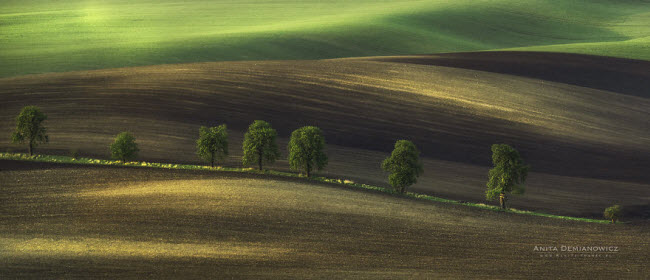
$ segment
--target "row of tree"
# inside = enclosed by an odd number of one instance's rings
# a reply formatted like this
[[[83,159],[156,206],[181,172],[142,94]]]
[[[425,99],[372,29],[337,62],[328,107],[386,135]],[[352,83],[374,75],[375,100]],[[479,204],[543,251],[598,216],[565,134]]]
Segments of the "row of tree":
[[[518,151],[506,144],[494,144],[491,148],[494,167],[489,171],[486,194],[487,200],[494,200],[498,198],[501,208],[507,208],[508,194],[522,194],[529,169],[528,165],[524,164]],[[314,170],[321,170],[327,165],[328,159],[325,153],[325,139],[320,128],[312,126],[304,126],[292,132],[288,146],[290,168],[305,173],[309,178]],[[389,183],[398,193],[405,193],[408,187],[416,183],[418,177],[424,172],[418,148],[409,140],[397,140],[390,156],[381,163],[382,169],[389,173]],[[264,164],[273,164],[280,156],[277,141],[277,131],[267,122],[258,119],[249,126],[244,136],[242,162],[244,166],[256,165],[262,171]],[[27,143],[30,157],[38,143],[48,143],[47,129],[41,123],[48,118],[36,106],[26,106],[19,114],[15,131],[12,135],[12,142],[17,143]],[[224,124],[214,127],[200,127],[196,145],[198,157],[210,163],[213,168],[215,163],[228,156],[228,127]],[[121,132],[110,146],[111,156],[124,162],[136,157],[139,150],[133,135],[127,132]],[[621,212],[619,205],[606,209],[605,216],[613,221],[617,220]]]
[[[494,168],[490,170],[486,198],[492,200],[498,197],[502,208],[506,208],[507,194],[512,193],[523,193],[523,184],[527,176],[528,166],[524,165],[517,151],[505,144],[496,144],[492,146]],[[325,139],[320,128],[312,126],[304,126],[292,132],[288,147],[288,160],[291,169],[303,172],[310,178],[312,171],[322,169],[329,163],[325,151]],[[382,169],[389,173],[389,183],[398,193],[405,193],[408,187],[416,183],[423,170],[419,151],[415,144],[407,140],[397,140],[390,156],[381,163]],[[278,132],[267,122],[257,119],[249,127],[244,136],[242,162],[244,166],[256,165],[262,171],[264,164],[272,164],[281,156],[276,141]],[[17,127],[11,138],[15,144],[27,142],[30,156],[37,144],[50,141],[42,124],[47,118],[36,106],[26,106],[17,117]],[[198,139],[196,143],[197,153],[200,158],[209,162],[212,167],[227,156],[229,152],[227,125],[223,124],[215,127],[200,127]],[[135,158],[139,150],[133,135],[127,132],[121,132],[110,146],[111,156],[124,162]]]
[[[328,158],[324,152],[325,146],[325,139],[320,128],[312,126],[305,126],[292,132],[288,146],[288,160],[291,169],[305,172],[306,176],[310,177],[313,170],[321,170],[328,164]],[[389,173],[389,182],[399,193],[405,193],[408,186],[414,184],[423,171],[418,149],[412,142],[405,140],[398,140],[392,153],[382,164],[382,168]],[[267,122],[260,120],[256,120],[249,127],[244,136],[242,162],[244,166],[257,165],[261,171],[264,164],[272,164],[280,155],[276,141],[277,131]],[[220,160],[228,155],[228,136],[226,124],[215,127],[201,127],[199,131],[199,138],[197,142],[198,155],[213,166],[216,160]]]
[[[321,170],[327,165],[328,159],[324,151],[325,147],[325,140],[321,130],[317,127],[311,126],[304,126],[292,132],[288,148],[290,169],[304,171],[309,178],[314,170]],[[272,164],[281,156],[276,141],[278,132],[267,122],[260,120],[255,120],[249,127],[244,136],[242,162],[244,166],[251,166],[256,165],[261,171],[264,164]],[[215,127],[200,127],[197,143],[197,153],[199,157],[209,162],[213,168],[215,162],[222,160],[228,155],[228,137],[227,126],[223,124]]]

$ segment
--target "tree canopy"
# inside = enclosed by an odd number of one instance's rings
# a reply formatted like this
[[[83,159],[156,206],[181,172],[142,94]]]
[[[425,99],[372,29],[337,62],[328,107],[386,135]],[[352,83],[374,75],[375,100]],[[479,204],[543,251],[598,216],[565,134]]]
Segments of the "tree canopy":
[[[120,132],[116,137],[114,143],[110,145],[110,147],[112,158],[121,160],[122,162],[126,162],[126,160],[131,160],[136,158],[139,151],[138,146],[136,142],[136,138],[128,132]]]
[[[499,197],[500,201],[500,206],[505,209],[506,208],[507,194],[512,193],[517,194],[521,194],[525,191],[524,184],[529,170],[529,166],[524,164],[518,151],[506,144],[495,144],[491,146],[492,154],[492,159],[494,166],[489,172],[489,178],[487,184],[486,199],[493,200]]]
[[[325,144],[325,140],[320,129],[318,127],[310,126],[305,126],[292,132],[288,147],[289,155],[289,163],[292,170],[304,170],[307,176],[311,177],[311,172],[315,167],[318,171],[322,169],[328,164],[328,158],[324,152]]]
[[[614,223],[620,219],[622,215],[622,207],[619,205],[613,205],[613,206],[606,208],[604,212],[604,217],[612,221],[612,223]]]
[[[423,167],[419,157],[420,153],[416,146],[411,141],[405,140],[398,140],[395,144],[394,149],[389,157],[384,160],[382,164],[382,169],[390,173],[389,178],[389,183],[394,189],[400,193],[405,193],[407,188],[417,182],[417,178],[423,173]]]
[[[47,115],[41,112],[39,108],[35,106],[25,106],[16,119],[16,126],[15,130],[12,134],[12,143],[23,143],[27,142],[28,146],[28,151],[31,156],[35,147],[40,143],[45,143],[49,142],[49,138],[47,134],[47,130],[42,123],[47,119]]]
[[[202,126],[199,130],[199,138],[197,141],[197,153],[200,158],[209,162],[213,168],[215,161],[224,159],[228,154],[228,134],[226,125],[223,124],[216,127],[208,127]]]
[[[263,164],[272,164],[280,155],[276,141],[277,133],[275,129],[273,129],[269,123],[261,120],[256,120],[249,126],[248,130],[244,136],[243,147],[243,165],[248,166],[255,164],[258,165],[259,170],[262,170]]]

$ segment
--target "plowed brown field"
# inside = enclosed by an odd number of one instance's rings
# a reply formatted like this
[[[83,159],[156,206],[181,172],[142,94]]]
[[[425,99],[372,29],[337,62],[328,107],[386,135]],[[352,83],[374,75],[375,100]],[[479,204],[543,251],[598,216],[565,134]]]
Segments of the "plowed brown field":
[[[641,279],[650,274],[648,267],[650,231],[645,224],[595,224],[497,212],[447,204],[411,200],[365,191],[358,191],[300,180],[242,174],[156,169],[61,165],[0,161],[2,190],[0,197],[0,275],[4,278],[232,278],[392,278],[573,279]],[[570,252],[562,247],[607,247],[616,252]],[[536,247],[557,247],[557,252],[534,251]]]
[[[490,144],[507,143],[517,148],[532,167],[526,195],[512,199],[513,207],[569,215],[600,217],[604,207],[617,203],[635,211],[627,216],[642,216],[650,201],[650,101],[642,79],[633,84],[629,81],[648,76],[640,61],[616,60],[616,64],[605,58],[559,54],[531,55],[513,60],[501,59],[500,69],[511,69],[505,72],[492,69],[469,70],[471,65],[491,62],[481,54],[473,54],[475,63],[466,65],[472,54],[443,56],[448,63],[441,67],[421,57],[351,59],[307,61],[226,62],[170,65],[37,75],[0,79],[0,135],[9,135],[14,125],[14,118],[24,105],[38,105],[47,113],[51,143],[38,148],[41,152],[65,154],[72,149],[80,150],[81,155],[107,157],[109,144],[117,133],[124,130],[134,132],[141,149],[140,159],[167,162],[198,162],[194,147],[199,125],[229,124],[232,156],[225,165],[239,165],[242,133],[255,118],[268,121],[279,130],[281,147],[285,147],[290,131],[304,125],[316,125],[323,129],[328,143],[329,165],[321,174],[385,186],[385,175],[378,167],[397,139],[410,139],[418,145],[425,160],[425,172],[413,189],[443,197],[483,202],[486,177],[490,163]],[[577,76],[574,80],[540,76],[534,66],[541,59],[554,66],[551,71]],[[20,149],[1,137],[0,148]],[[585,75],[578,69],[590,69],[602,75]],[[285,169],[287,165],[282,159],[272,168]],[[596,68],[600,61],[612,67]],[[516,63],[529,65],[517,68]]]

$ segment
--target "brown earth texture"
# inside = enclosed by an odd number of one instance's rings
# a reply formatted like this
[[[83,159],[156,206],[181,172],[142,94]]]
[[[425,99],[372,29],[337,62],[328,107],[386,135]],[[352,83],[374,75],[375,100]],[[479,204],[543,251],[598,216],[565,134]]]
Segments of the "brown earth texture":
[[[3,190],[0,194],[0,274],[10,278],[224,278],[361,278],[384,279],[407,278],[558,279],[641,279],[650,273],[646,261],[650,256],[650,232],[644,224],[596,224],[490,211],[456,205],[426,202],[293,179],[244,174],[172,170],[46,164],[0,161],[3,175]],[[582,248],[605,248],[610,251],[578,251]]]
[[[485,203],[485,185],[491,162],[490,145],[504,142],[516,148],[531,167],[525,194],[511,197],[512,208],[599,219],[605,207],[620,203],[625,209],[625,224],[603,225],[518,215],[406,199],[296,180],[236,174],[102,167],[85,167],[1,161],[1,235],[0,275],[32,277],[57,276],[106,276],[185,277],[210,275],[262,277],[443,278],[630,278],[647,276],[650,199],[650,121],[649,62],[578,55],[539,53],[484,52],[474,53],[300,61],[223,62],[167,65],[34,75],[0,79],[0,139],[0,150],[25,151],[25,147],[11,144],[9,137],[22,106],[38,105],[49,117],[46,123],[51,142],[37,147],[37,153],[66,155],[77,149],[81,156],[109,158],[108,146],[119,131],[133,132],[140,147],[139,160],[182,163],[201,163],[194,150],[199,126],[228,124],[231,156],[220,165],[241,166],[242,135],[253,120],[267,120],[278,130],[282,157],[270,169],[287,170],[286,147],[291,130],[307,125],[319,126],[326,136],[329,165],[317,175],[388,187],[380,164],[398,139],[412,140],[422,152],[424,173],[410,190],[470,202]],[[534,247],[559,246],[620,246],[622,251],[601,256],[541,256]]]

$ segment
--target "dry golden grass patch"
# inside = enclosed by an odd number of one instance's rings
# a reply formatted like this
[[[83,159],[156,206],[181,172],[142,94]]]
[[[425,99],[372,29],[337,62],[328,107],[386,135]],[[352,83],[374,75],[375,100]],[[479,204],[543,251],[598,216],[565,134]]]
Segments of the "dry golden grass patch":
[[[103,201],[119,201],[127,208],[152,210],[159,209],[171,209],[179,211],[196,211],[202,213],[225,213],[243,211],[252,214],[259,214],[271,210],[284,210],[299,209],[303,211],[335,214],[354,213],[358,215],[371,215],[377,217],[390,217],[399,212],[413,221],[437,219],[447,221],[443,214],[430,211],[423,211],[423,207],[429,209],[434,206],[425,203],[413,208],[403,207],[413,202],[386,195],[377,196],[376,194],[289,181],[257,179],[204,179],[200,180],[176,180],[136,182],[125,184],[100,185],[94,188],[82,191],[76,194],[60,194],[71,195],[90,202]],[[134,203],[124,203],[128,201],[134,201]]]
[[[144,259],[169,258],[195,258],[218,259],[268,259],[279,258],[290,253],[290,249],[274,247],[269,244],[261,243],[227,242],[214,242],[201,244],[191,243],[178,243],[143,241],[133,241],[103,238],[86,238],[82,237],[72,239],[65,237],[39,238],[8,238],[0,237],[0,245],[3,249],[0,253],[0,258],[23,258],[27,257],[52,258],[86,257],[93,258],[103,257],[116,258],[123,258],[132,257]]]

